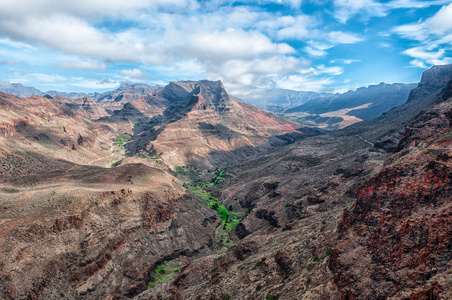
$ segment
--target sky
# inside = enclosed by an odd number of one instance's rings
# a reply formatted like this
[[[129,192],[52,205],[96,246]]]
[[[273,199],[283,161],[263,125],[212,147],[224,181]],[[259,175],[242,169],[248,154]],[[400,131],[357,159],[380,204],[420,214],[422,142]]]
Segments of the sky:
[[[222,81],[230,93],[244,99],[259,96],[266,89],[278,88],[322,92],[342,92],[375,83],[407,83],[418,82],[423,71],[434,65],[452,64],[452,0],[419,1],[415,0],[258,0],[252,1],[216,0],[80,0],[76,1],[56,0],[0,0],[0,80],[20,83],[43,90],[101,92],[117,88],[121,82],[139,82],[155,85],[166,85],[169,81],[206,79]]]

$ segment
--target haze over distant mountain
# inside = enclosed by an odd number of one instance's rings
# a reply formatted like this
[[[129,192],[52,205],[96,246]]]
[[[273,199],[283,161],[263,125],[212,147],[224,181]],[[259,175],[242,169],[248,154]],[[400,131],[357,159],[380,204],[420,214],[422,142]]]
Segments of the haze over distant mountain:
[[[392,108],[401,105],[406,101],[411,90],[415,88],[418,84],[389,84],[381,83],[378,85],[374,85],[359,88],[355,91],[349,91],[345,93],[332,95],[313,99],[302,105],[285,109],[282,115],[295,119],[304,125],[322,128],[329,130],[336,130],[361,121],[377,117]]]
[[[14,95],[20,97],[29,97],[35,95],[41,96],[45,95],[45,93],[33,87],[29,87],[25,86],[20,83],[11,83],[3,81],[0,81],[0,91],[4,93]]]
[[[334,94],[328,93],[321,93],[305,91],[298,91],[283,89],[268,89],[264,90],[260,90],[256,95],[250,95],[250,97],[245,97],[243,100],[261,109],[272,112],[280,112],[288,108],[296,107],[310,101],[314,99],[329,98],[334,96]]]

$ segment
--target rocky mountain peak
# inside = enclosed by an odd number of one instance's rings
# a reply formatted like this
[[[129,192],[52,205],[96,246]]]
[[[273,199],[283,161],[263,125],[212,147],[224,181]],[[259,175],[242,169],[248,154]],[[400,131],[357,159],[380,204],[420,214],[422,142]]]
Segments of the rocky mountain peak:
[[[230,102],[231,98],[226,91],[224,86],[221,81],[214,81],[202,80],[200,82],[198,94],[202,96],[208,103],[212,105],[217,109],[221,110],[225,108],[226,105]]]
[[[430,68],[430,69],[423,72],[419,86],[427,85],[431,85],[437,87],[442,87],[448,83],[452,78],[452,65],[437,65]]]

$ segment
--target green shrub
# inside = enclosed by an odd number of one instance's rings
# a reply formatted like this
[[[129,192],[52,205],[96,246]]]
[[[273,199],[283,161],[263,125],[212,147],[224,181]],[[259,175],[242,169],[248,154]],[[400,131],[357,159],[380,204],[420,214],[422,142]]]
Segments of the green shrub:
[[[326,250],[326,254],[327,256],[331,255],[332,251],[332,250],[333,249],[329,248]]]
[[[274,295],[267,294],[266,296],[266,300],[275,300],[276,299]]]
[[[222,300],[230,300],[231,298],[232,297],[228,294],[224,294],[222,297]]]

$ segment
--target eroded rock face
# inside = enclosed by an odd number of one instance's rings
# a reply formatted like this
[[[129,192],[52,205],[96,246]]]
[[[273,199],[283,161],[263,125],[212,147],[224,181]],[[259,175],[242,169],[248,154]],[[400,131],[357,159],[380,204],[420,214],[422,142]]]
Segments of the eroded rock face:
[[[86,297],[90,299],[115,299],[131,297],[145,290],[155,267],[164,261],[184,257],[189,259],[210,253],[218,246],[214,236],[216,222],[202,223],[205,218],[215,218],[214,213],[201,205],[184,191],[181,185],[171,176],[159,170],[140,165],[125,165],[112,169],[77,169],[67,178],[58,173],[56,178],[47,177],[43,182],[37,182],[33,188],[24,186],[26,179],[21,178],[8,185],[9,189],[3,184],[2,191],[9,190],[10,194],[1,194],[1,220],[2,229],[0,235],[0,298],[5,299],[78,299]]]
[[[293,138],[297,139],[318,134],[317,130],[299,130],[296,122],[262,111],[248,104],[237,101],[228,94],[220,81],[215,82],[203,80],[202,81],[172,82],[154,96],[150,96],[148,103],[165,103],[165,110],[158,116],[154,116],[144,125],[134,125],[135,137],[133,142],[128,145],[129,153],[148,153],[154,155],[160,155],[169,164],[173,166],[192,165],[202,168],[225,165],[232,163],[252,154],[286,144],[288,137],[284,134],[294,134]]]
[[[451,259],[452,237],[452,167],[451,150],[452,140],[449,114],[452,103],[452,99],[435,106],[420,116],[408,126],[402,145],[412,144],[411,148],[406,148],[389,160],[383,170],[362,185],[358,190],[356,204],[351,211],[345,210],[343,220],[340,226],[341,233],[330,262],[330,267],[335,274],[335,281],[339,288],[343,299],[385,299],[389,297],[412,299],[447,299],[451,297],[450,283],[452,268]]]

